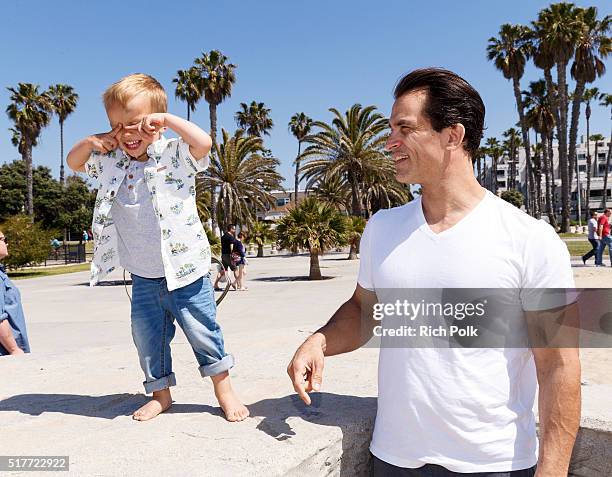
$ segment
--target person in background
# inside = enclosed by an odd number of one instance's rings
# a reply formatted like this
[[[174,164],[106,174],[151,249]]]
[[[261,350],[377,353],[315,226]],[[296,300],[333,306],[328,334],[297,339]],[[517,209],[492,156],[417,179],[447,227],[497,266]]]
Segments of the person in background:
[[[597,252],[599,248],[600,238],[597,234],[598,225],[597,222],[597,211],[591,211],[590,216],[591,217],[588,222],[588,239],[593,249],[582,256],[583,265],[584,263],[586,266],[586,261],[592,257],[595,257],[597,262]]]
[[[11,355],[18,355],[26,353],[30,353],[30,347],[26,329],[24,313],[22,308],[20,292],[7,275],[3,266],[0,263],[0,356]],[[8,256],[8,244],[6,236],[0,230],[0,261]]]
[[[612,267],[612,238],[610,234],[611,229],[609,219],[612,214],[612,210],[607,207],[597,221],[597,234],[599,238],[599,245],[596,256],[595,265],[598,266],[605,266],[603,263],[603,255],[607,245],[611,263]]]
[[[246,270],[245,268],[248,263],[246,257],[246,249],[244,244],[245,236],[241,231],[237,237],[236,242],[234,246],[234,251],[232,255],[236,254],[237,258],[235,265],[237,267],[236,274],[236,285],[238,290],[244,291],[248,290],[248,287],[244,286],[244,283],[246,275]]]
[[[224,269],[217,276],[214,285],[214,290],[219,291],[219,282],[222,277],[226,275],[224,270],[231,270],[234,274],[234,279],[236,275],[236,266],[233,262],[231,257],[233,252],[236,251],[236,237],[235,239],[236,228],[235,224],[230,224],[226,227],[226,231],[221,238],[221,252],[222,262]],[[233,288],[237,289],[235,281],[232,281],[229,272],[225,278],[230,281]]]

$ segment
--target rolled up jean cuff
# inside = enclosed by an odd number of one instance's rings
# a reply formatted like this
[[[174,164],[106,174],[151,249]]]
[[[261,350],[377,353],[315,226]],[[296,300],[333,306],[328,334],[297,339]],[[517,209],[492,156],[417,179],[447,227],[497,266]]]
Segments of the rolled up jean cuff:
[[[202,377],[215,376],[222,373],[227,371],[233,367],[235,363],[233,355],[229,354],[220,360],[212,364],[208,365],[203,365],[198,368]]]
[[[175,375],[176,374],[172,373],[164,377],[148,382],[143,382],[144,387],[147,394],[154,393],[152,392],[163,390],[176,385],[176,380]]]

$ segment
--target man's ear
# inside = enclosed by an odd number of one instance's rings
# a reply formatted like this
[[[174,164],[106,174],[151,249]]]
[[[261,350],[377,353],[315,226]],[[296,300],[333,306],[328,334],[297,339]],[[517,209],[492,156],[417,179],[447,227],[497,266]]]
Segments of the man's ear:
[[[465,127],[461,123],[457,123],[447,128],[448,134],[447,150],[455,150],[462,146],[465,136]]]

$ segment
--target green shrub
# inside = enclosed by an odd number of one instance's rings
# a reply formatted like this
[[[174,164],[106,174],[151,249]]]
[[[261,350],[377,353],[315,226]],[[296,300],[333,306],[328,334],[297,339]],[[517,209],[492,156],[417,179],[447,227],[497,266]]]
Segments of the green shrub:
[[[38,224],[33,224],[28,216],[20,214],[8,218],[0,227],[9,242],[8,247],[9,255],[2,261],[7,268],[12,269],[39,264],[47,259],[51,250],[50,243],[55,234],[55,231],[45,230]]]

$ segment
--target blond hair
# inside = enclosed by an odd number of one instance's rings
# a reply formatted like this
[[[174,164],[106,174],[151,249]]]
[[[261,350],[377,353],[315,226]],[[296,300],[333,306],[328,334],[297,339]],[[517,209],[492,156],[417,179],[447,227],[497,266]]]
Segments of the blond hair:
[[[145,74],[138,73],[129,75],[114,83],[104,92],[103,97],[104,106],[107,111],[114,105],[119,105],[126,108],[129,101],[139,94],[145,94],[149,97],[152,112],[157,113],[163,113],[167,112],[167,96],[165,91],[161,84],[154,78]]]

